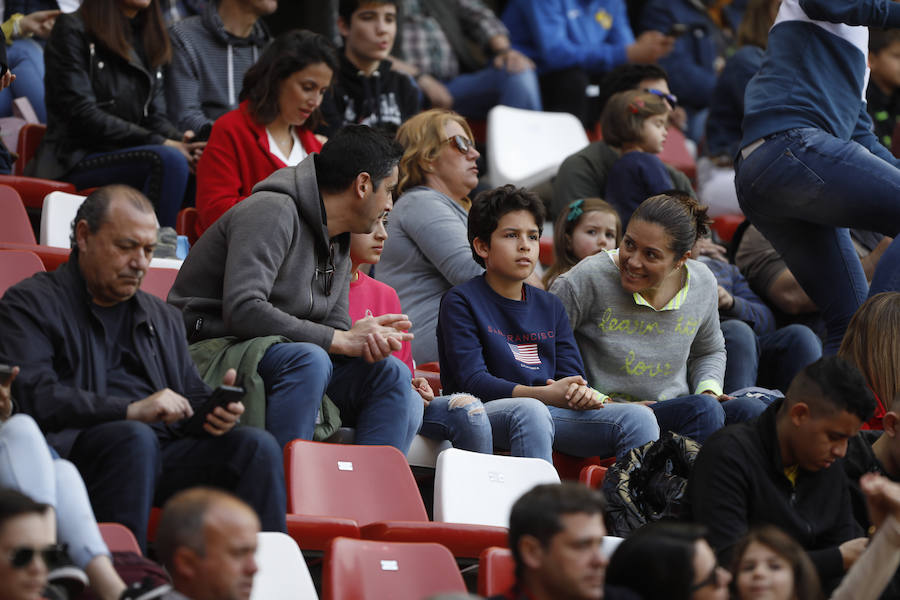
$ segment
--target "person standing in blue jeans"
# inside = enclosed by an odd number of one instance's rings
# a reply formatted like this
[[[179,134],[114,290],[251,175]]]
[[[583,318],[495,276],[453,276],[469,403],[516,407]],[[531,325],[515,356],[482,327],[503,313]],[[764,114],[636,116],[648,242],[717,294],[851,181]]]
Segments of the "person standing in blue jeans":
[[[725,341],[727,359],[723,389],[730,393],[747,387],[758,386],[786,391],[794,377],[803,367],[816,361],[822,354],[822,343],[810,327],[795,323],[777,329],[773,312],[751,288],[746,279],[735,265],[709,257],[702,256],[697,259],[707,265],[717,279],[720,325]]]
[[[660,431],[653,413],[644,406],[607,403],[607,397],[587,385],[584,368],[564,307],[554,295],[524,283],[533,271],[538,258],[540,231],[545,218],[543,204],[534,194],[509,185],[479,194],[474,200],[468,217],[468,235],[474,259],[486,268],[485,273],[449,290],[442,299],[437,331],[443,393],[466,392],[482,399],[490,421],[495,446],[510,450],[514,456],[539,457],[552,463],[552,449],[576,456],[623,456],[631,449],[657,439]]]
[[[894,236],[900,231],[900,164],[874,136],[864,99],[867,76],[868,27],[900,27],[900,4],[885,0],[784,0],[768,39],[768,46],[762,67],[746,88],[742,145],[736,160],[736,190],[742,210],[778,251],[802,287],[819,308],[828,327],[824,353],[835,354],[851,316],[867,297],[868,285],[847,228],[860,228]]]
[[[701,443],[725,424],[754,418],[768,406],[766,400],[748,396],[734,398],[723,393],[726,353],[720,326],[715,278],[705,265],[689,257],[696,240],[708,233],[707,208],[685,193],[656,195],[644,201],[633,213],[619,248],[589,256],[555,281],[549,290],[560,298],[570,320],[591,384],[619,402],[648,405],[654,411],[661,430],[688,436]]]

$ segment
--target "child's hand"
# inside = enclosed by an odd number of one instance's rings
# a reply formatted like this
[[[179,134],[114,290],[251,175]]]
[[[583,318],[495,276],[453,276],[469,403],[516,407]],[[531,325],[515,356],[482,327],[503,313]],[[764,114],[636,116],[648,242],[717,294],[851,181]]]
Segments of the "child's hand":
[[[578,385],[574,391],[568,401],[569,408],[576,410],[592,410],[601,408],[604,404],[605,396],[596,390],[586,385]]]
[[[422,377],[412,378],[412,385],[415,390],[422,398],[426,407],[427,407],[434,398],[434,394],[432,389],[426,379]]]

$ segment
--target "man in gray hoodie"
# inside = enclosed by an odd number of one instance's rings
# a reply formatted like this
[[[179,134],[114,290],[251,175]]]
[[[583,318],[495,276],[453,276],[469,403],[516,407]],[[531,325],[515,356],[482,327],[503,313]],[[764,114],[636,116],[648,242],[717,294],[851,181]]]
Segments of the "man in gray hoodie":
[[[268,29],[260,17],[275,12],[279,0],[209,0],[204,14],[184,19],[174,24],[170,29],[173,54],[165,73],[167,109],[171,120],[182,130],[192,130],[202,139],[206,139],[214,121],[224,113],[237,108],[244,75],[271,39]]]
[[[350,125],[339,131],[323,148],[294,167],[283,168],[255,186],[252,195],[237,204],[211,226],[190,251],[167,300],[182,310],[191,342],[233,335],[238,341],[267,336],[283,336],[290,341],[269,346],[256,367],[266,386],[266,427],[282,446],[296,438],[311,439],[323,392],[339,407],[342,422],[356,427],[356,443],[392,445],[406,453],[422,421],[423,403],[412,391],[406,366],[390,354],[413,335],[405,332],[411,325],[406,315],[390,314],[362,319],[351,325],[348,310],[350,267],[350,233],[369,233],[391,208],[402,148],[395,142],[367,126]]]

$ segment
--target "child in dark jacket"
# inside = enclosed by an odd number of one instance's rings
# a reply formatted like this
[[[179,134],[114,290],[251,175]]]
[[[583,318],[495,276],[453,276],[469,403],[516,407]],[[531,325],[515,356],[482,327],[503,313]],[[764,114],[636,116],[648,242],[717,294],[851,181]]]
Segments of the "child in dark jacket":
[[[630,90],[613,95],[607,103],[601,118],[604,140],[620,152],[621,156],[610,169],[607,180],[605,198],[619,213],[623,226],[627,226],[632,213],[647,198],[673,188],[673,181],[661,160],[656,155],[661,152],[667,136],[668,118],[671,108],[664,97],[652,91]]]

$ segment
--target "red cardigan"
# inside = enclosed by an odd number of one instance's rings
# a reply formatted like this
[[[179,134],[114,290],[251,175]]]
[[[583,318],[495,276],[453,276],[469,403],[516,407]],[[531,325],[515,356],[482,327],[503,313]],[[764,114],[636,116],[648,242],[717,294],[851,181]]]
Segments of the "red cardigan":
[[[196,207],[199,213],[197,228],[198,237],[231,207],[251,194],[253,186],[277,170],[288,166],[269,151],[268,137],[264,126],[258,123],[249,115],[248,102],[244,100],[238,108],[223,115],[214,123],[209,140],[197,165],[197,186]],[[301,144],[307,153],[319,152],[322,144],[308,128],[296,128]]]

